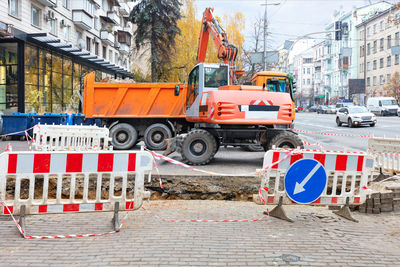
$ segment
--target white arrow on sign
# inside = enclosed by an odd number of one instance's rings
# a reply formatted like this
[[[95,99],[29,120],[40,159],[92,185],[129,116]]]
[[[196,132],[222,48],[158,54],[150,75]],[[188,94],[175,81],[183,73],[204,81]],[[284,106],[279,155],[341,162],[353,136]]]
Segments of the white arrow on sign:
[[[305,185],[318,170],[322,165],[318,162],[318,163],[304,179],[300,184],[297,181],[296,183],[294,191],[294,195],[302,192],[305,191],[304,187]]]

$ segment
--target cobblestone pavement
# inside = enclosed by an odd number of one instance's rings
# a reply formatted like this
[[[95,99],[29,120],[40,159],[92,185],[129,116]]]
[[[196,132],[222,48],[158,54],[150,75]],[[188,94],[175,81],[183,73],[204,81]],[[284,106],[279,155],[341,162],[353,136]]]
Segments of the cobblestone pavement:
[[[1,248],[0,259],[0,266],[49,266],[66,265],[79,266],[98,265],[119,266],[123,265],[136,266],[212,266],[216,265],[243,266],[303,265],[324,266],[398,266],[400,258],[400,213],[389,213],[374,215],[355,212],[354,216],[361,222],[355,223],[337,217],[325,207],[295,206],[285,206],[287,214],[296,221],[291,223],[270,217],[258,222],[199,223],[184,222],[180,223],[164,222],[142,210],[131,212],[120,233],[100,237],[50,240],[23,240],[9,217],[0,217]],[[169,219],[251,219],[260,218],[265,207],[248,202],[201,201],[152,201],[144,206],[159,216]],[[28,216],[26,230],[28,234],[35,235],[94,233],[110,231],[112,213],[91,213]],[[120,217],[125,214],[121,212]]]

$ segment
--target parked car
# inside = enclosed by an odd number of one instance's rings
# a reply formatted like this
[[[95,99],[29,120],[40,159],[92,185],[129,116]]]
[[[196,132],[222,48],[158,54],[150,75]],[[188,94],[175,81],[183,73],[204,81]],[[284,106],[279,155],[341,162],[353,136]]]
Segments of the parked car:
[[[399,106],[395,99],[392,97],[370,97],[367,102],[367,106],[370,112],[381,116],[394,115],[398,115],[398,112]]]
[[[329,105],[327,109],[327,113],[330,114],[336,114],[337,110],[336,111],[336,106],[334,105]]]
[[[373,113],[369,112],[367,108],[360,106],[352,106],[350,107],[346,107],[340,108],[338,112],[337,111],[336,122],[338,126],[340,126],[344,123],[348,125],[350,127],[355,127],[361,125],[370,125],[372,128],[377,122],[376,116]]]
[[[311,106],[307,109],[311,112],[316,112],[317,106]]]
[[[316,110],[317,114],[326,114],[328,109],[328,107],[323,105],[319,105],[321,106],[318,106]]]

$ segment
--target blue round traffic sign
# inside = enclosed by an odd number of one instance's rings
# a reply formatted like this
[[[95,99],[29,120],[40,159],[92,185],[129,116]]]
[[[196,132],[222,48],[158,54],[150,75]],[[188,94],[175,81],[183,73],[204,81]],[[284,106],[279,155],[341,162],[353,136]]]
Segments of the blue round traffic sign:
[[[287,194],[290,199],[297,203],[304,204],[308,204],[316,200],[320,197],[324,190],[326,186],[327,182],[327,177],[325,169],[323,165],[319,162],[313,159],[301,159],[292,164],[289,168],[285,176],[284,185],[285,183],[285,190]]]

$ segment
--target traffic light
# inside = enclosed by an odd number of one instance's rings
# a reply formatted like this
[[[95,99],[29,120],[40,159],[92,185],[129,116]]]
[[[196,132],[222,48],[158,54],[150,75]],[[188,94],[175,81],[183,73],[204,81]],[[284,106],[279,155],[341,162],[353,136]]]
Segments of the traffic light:
[[[335,39],[336,41],[341,40],[342,40],[342,22],[340,21],[336,21],[335,24]]]

